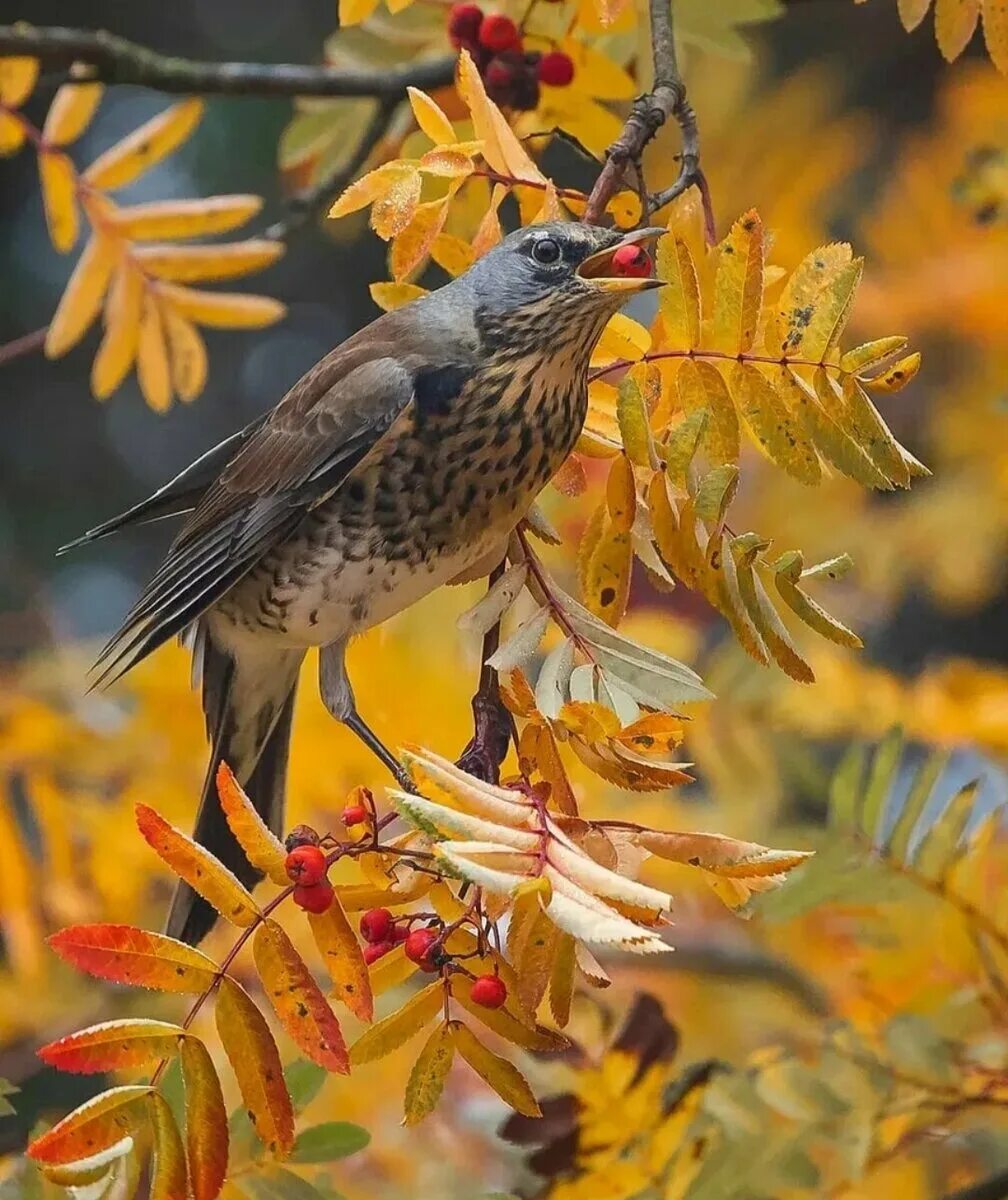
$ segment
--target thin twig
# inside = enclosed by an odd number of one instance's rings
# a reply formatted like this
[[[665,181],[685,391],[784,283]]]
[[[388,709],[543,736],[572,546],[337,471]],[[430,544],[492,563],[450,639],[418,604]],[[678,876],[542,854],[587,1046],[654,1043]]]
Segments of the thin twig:
[[[402,97],[408,85],[428,90],[449,85],[454,77],[455,59],[447,56],[423,61],[398,69],[345,68],[320,65],[198,61],[160,53],[103,30],[84,30],[62,27],[37,27],[22,23],[0,26],[0,55],[26,55],[38,58],[44,67],[74,67],[73,77],[109,83],[147,86],[168,93],[221,94],[271,97],[300,95]]]
[[[708,189],[700,167],[698,129],[695,114],[688,100],[676,57],[671,0],[649,0],[649,6],[654,77],[652,90],[635,99],[621,134],[608,149],[605,164],[596,181],[588,200],[583,219],[592,223],[599,223],[607,205],[622,184],[627,170],[639,162],[645,148],[671,116],[678,122],[682,136],[679,177],[672,186],[656,196],[650,197],[645,205],[645,216],[668,203],[691,186],[698,186],[703,201],[708,239],[714,241],[714,222]]]
[[[28,354],[42,350],[48,330],[48,326],[43,328],[23,335],[0,346],[0,366]]]

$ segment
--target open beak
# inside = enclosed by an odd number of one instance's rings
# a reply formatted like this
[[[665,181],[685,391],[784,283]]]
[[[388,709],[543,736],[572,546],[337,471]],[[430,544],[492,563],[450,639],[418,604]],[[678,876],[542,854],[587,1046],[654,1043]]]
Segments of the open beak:
[[[623,235],[619,241],[603,250],[589,256],[578,267],[577,274],[582,278],[591,280],[592,285],[604,291],[629,295],[663,286],[664,281],[649,276],[641,277],[614,274],[612,260],[615,251],[626,245],[639,245],[651,243],[669,231],[662,227],[648,227],[629,231]]]

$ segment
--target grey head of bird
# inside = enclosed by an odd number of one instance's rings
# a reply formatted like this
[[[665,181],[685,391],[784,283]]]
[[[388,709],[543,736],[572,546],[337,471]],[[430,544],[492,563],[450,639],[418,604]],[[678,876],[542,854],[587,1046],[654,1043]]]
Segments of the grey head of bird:
[[[484,344],[555,347],[576,339],[590,351],[609,318],[633,295],[662,285],[658,279],[619,275],[613,264],[613,255],[621,246],[647,244],[666,232],[664,228],[646,228],[627,231],[574,222],[554,221],[526,227],[509,235],[446,288],[434,294],[453,306],[466,307],[471,313]]]

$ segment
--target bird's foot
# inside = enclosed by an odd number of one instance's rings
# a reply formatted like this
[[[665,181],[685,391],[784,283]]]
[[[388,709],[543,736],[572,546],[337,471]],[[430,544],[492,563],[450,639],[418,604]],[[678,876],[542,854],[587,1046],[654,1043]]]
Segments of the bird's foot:
[[[475,726],[475,733],[457,761],[459,767],[487,783],[498,784],[500,779],[500,766],[507,754],[511,735],[511,719],[494,688],[493,696],[479,691],[472,701]]]

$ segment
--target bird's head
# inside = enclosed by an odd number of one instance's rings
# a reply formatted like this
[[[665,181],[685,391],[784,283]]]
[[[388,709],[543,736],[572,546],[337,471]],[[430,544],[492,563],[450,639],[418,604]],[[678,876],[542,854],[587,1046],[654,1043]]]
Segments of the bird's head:
[[[506,336],[519,331],[555,342],[570,335],[593,345],[607,320],[633,295],[662,285],[659,279],[621,276],[613,266],[613,255],[621,246],[647,244],[667,231],[659,227],[626,231],[603,228],[582,223],[557,221],[526,227],[511,233],[455,283],[468,289],[479,326]]]

